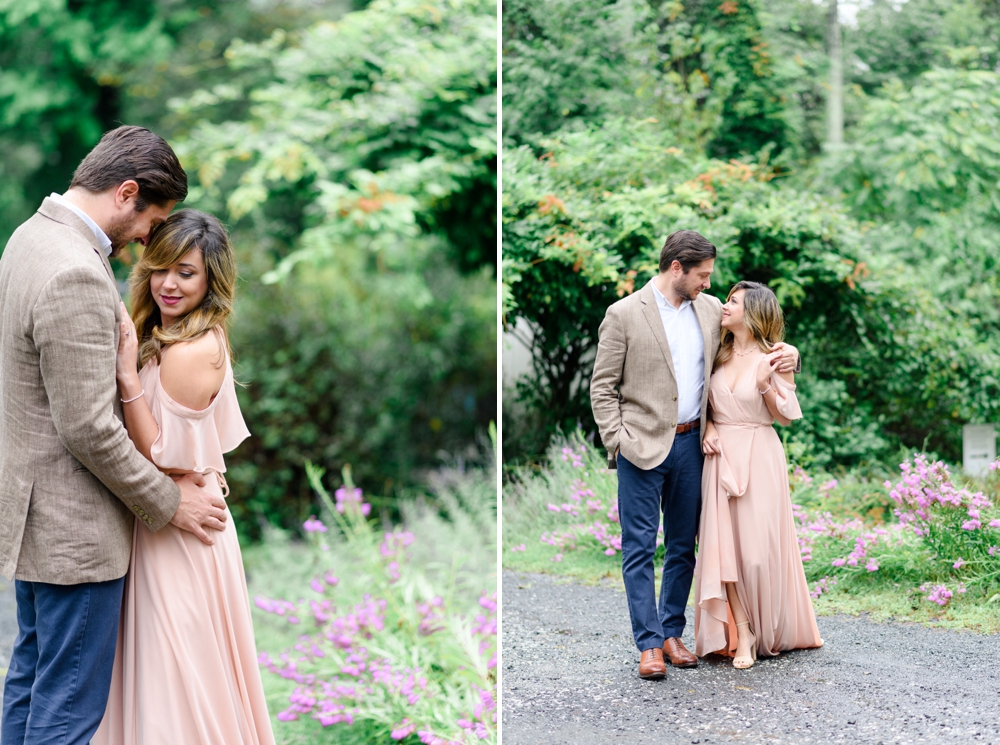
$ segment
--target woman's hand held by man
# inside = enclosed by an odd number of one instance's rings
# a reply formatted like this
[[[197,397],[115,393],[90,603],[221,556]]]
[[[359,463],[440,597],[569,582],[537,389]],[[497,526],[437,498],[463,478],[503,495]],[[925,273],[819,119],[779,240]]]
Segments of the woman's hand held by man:
[[[702,446],[703,454],[707,457],[712,457],[721,454],[721,446],[718,434],[718,431],[713,422],[709,420],[706,425],[704,437],[702,441]]]

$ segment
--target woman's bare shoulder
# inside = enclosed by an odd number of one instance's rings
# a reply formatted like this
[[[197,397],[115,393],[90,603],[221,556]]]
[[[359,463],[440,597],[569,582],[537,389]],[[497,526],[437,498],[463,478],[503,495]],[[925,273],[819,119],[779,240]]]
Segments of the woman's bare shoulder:
[[[181,405],[191,409],[200,410],[207,408],[221,387],[227,372],[225,345],[219,333],[209,331],[196,339],[173,344],[163,352],[160,370],[161,385],[168,396]]]

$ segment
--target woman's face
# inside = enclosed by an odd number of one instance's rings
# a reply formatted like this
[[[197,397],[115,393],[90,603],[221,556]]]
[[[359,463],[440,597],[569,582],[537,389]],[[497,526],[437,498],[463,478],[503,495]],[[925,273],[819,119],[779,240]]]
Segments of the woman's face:
[[[163,327],[168,328],[184,316],[198,307],[204,299],[208,289],[208,280],[201,249],[193,248],[178,261],[165,269],[155,270],[150,275],[150,289],[153,299],[160,311]]]
[[[732,329],[741,326],[744,322],[744,310],[743,299],[746,291],[741,289],[733,293],[729,299],[723,306],[723,313],[721,323],[722,328]]]

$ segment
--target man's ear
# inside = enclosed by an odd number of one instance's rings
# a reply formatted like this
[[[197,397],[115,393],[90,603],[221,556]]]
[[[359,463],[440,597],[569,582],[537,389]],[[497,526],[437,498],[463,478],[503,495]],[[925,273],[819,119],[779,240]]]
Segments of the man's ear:
[[[135,180],[125,180],[118,188],[115,195],[116,205],[119,209],[125,209],[130,203],[134,203],[139,195],[139,186]]]

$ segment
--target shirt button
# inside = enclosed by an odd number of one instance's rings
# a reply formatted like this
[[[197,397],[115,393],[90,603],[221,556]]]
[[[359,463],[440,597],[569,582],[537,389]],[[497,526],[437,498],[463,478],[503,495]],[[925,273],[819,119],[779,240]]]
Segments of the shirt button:
[[[673,395],[672,398],[673,401],[677,401],[677,395]]]

